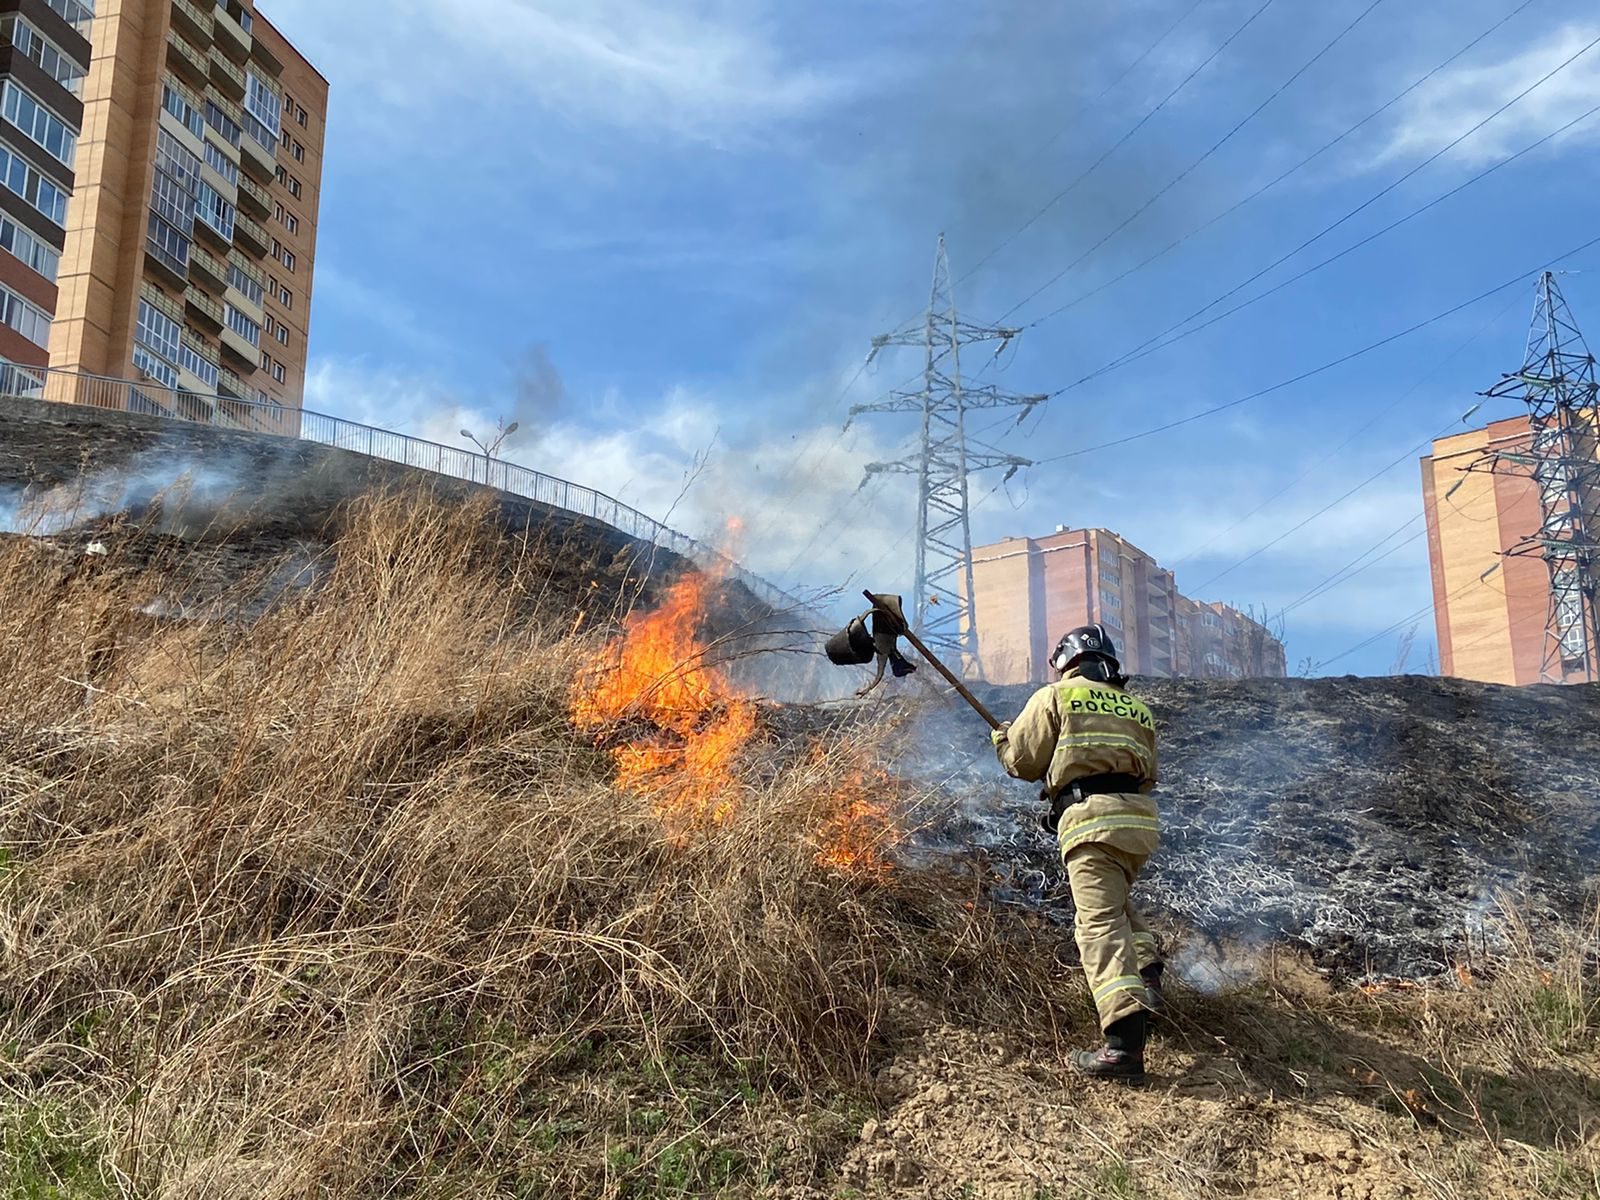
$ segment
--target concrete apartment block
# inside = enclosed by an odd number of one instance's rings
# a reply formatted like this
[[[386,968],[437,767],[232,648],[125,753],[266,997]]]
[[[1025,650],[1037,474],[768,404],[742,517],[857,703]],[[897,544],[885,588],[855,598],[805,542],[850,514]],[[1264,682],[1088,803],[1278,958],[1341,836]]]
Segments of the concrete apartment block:
[[[1001,684],[1039,683],[1050,679],[1049,657],[1061,635],[1073,627],[1097,621],[1107,627],[1117,641],[1125,669],[1134,674],[1155,677],[1194,676],[1211,677],[1284,676],[1284,646],[1262,625],[1227,605],[1196,603],[1179,594],[1173,573],[1161,567],[1154,558],[1110,530],[1060,528],[1044,538],[1013,538],[974,549],[974,586],[979,650],[986,679]]]
[[[1542,515],[1537,486],[1529,474],[1465,470],[1490,450],[1527,451],[1531,437],[1529,419],[1523,415],[1436,441],[1431,455],[1420,460],[1441,670],[1447,676],[1512,685],[1539,684],[1545,656],[1550,594],[1549,568],[1538,556],[1504,556],[1542,526]]]
[[[254,410],[229,411],[229,399],[297,409],[303,398],[328,84],[275,27],[240,0],[94,0],[75,193],[68,210],[58,300],[49,339],[49,367],[92,375],[151,380],[177,392],[194,417],[219,404],[224,419]],[[91,0],[36,0],[50,5]]]

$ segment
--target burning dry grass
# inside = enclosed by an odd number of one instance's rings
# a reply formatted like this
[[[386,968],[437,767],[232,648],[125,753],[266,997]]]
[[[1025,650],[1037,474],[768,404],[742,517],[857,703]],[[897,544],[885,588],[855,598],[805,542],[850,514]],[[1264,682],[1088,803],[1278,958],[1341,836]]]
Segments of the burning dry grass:
[[[880,768],[880,729],[853,719],[786,740],[706,663],[700,582],[673,587],[659,610],[599,620],[527,605],[554,566],[534,551],[508,562],[484,551],[480,513],[392,495],[356,507],[316,594],[296,594],[250,625],[159,621],[135,612],[180,583],[180,561],[129,576],[60,564],[24,541],[0,553],[0,1198],[829,1195],[845,1180],[933,1195],[1118,1196],[1472,1196],[1474,1177],[1535,1195],[1580,1197],[1600,1173],[1595,1137],[1596,996],[1593,943],[1526,945],[1523,968],[1482,968],[1461,994],[1332,994],[1269,977],[1212,997],[1180,993],[1177,1025],[1152,1054],[1168,1085],[1149,1098],[1086,1091],[1062,1077],[1059,1052],[1092,1036],[1081,985],[1055,962],[1055,935],[989,914],[968,882],[888,865],[906,799]],[[1298,1131],[1338,1122],[1413,1192],[1301,1187],[1319,1149],[1268,1131],[1262,1114],[1279,1102],[1300,1103]]]
[[[648,661],[616,663],[607,634],[569,636],[571,613],[553,613],[548,627],[513,607],[550,564],[486,562],[475,533],[484,514],[393,496],[357,506],[318,594],[294,597],[249,626],[153,621],[135,615],[170,579],[97,575],[91,559],[65,570],[22,542],[0,556],[0,940],[4,943],[0,1121],[20,1180],[31,1171],[39,1187],[0,1194],[98,1196],[567,1195],[635,1187],[639,1180],[751,1177],[749,1145],[723,1153],[711,1143],[735,1117],[743,1128],[860,1081],[881,1038],[892,987],[1013,1021],[1045,987],[1043,956],[1005,952],[981,918],[927,880],[823,866],[819,839],[846,817],[871,728],[843,724],[795,756],[758,734],[754,706],[685,670],[676,641]],[[606,749],[630,729],[671,752],[647,772]],[[707,729],[729,730],[736,711],[741,746],[710,756]],[[697,807],[662,815],[661,793],[688,786]],[[626,702],[600,704],[608,680],[631,680]],[[822,1136],[791,1151],[798,1162],[828,1143]]]

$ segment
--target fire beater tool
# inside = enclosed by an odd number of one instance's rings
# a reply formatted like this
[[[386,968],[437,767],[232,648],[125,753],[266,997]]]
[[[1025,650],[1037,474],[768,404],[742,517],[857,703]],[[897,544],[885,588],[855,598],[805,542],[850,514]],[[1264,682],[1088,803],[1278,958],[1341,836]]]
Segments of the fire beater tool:
[[[899,650],[898,639],[903,637],[994,730],[1002,725],[959,679],[926,646],[910,628],[904,614],[901,596],[863,592],[872,607],[827,640],[824,650],[831,663],[842,666],[864,665],[877,660],[876,673],[872,681],[857,691],[856,696],[865,696],[881,683],[888,667],[895,678],[903,678],[917,669]]]

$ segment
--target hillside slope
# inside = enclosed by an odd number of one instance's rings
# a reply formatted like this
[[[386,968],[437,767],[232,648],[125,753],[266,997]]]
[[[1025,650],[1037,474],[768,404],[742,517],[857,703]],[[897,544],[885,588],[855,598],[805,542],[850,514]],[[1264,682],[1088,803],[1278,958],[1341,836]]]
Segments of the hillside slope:
[[[1162,762],[1163,845],[1142,887],[1151,907],[1194,931],[1244,942],[1280,941],[1307,950],[1317,964],[1346,978],[1365,975],[1431,976],[1483,949],[1484,917],[1506,898],[1533,921],[1567,922],[1583,917],[1600,891],[1600,687],[1513,689],[1454,680],[1407,677],[1383,679],[1134,682],[1159,720]],[[1066,911],[1051,845],[1037,829],[1034,791],[998,772],[982,726],[963,705],[945,704],[924,720],[909,743],[906,767],[941,786],[956,801],[924,839],[933,847],[981,847],[995,862],[1004,893]],[[995,712],[1013,716],[1027,701],[1029,689],[989,689],[985,697]]]

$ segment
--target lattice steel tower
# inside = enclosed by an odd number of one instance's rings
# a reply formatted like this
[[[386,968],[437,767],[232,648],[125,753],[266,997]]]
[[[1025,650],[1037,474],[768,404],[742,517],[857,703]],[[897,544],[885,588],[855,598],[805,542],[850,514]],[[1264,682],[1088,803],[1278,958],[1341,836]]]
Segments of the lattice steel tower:
[[[1600,679],[1600,446],[1597,442],[1597,398],[1596,359],[1589,351],[1552,273],[1546,271],[1538,281],[1536,308],[1524,366],[1483,395],[1521,400],[1529,411],[1531,436],[1526,450],[1492,450],[1472,468],[1532,476],[1540,492],[1542,519],[1541,528],[1507,551],[1507,555],[1543,557],[1549,570],[1550,590],[1542,678],[1556,684]]]
[[[974,580],[969,512],[969,477],[976,471],[1004,468],[1006,480],[1032,462],[976,441],[966,429],[968,412],[1021,407],[1020,420],[1049,397],[1043,395],[1017,396],[992,386],[969,386],[962,381],[961,348],[975,343],[998,341],[1000,354],[1021,330],[983,326],[961,320],[956,307],[944,235],[939,235],[929,307],[926,313],[898,332],[874,338],[868,362],[887,346],[921,346],[926,361],[919,390],[893,392],[885,401],[852,407],[849,420],[866,413],[915,413],[921,416],[921,448],[905,460],[869,464],[863,486],[876,474],[897,473],[917,476],[919,483],[915,584],[911,619],[914,630],[931,649],[957,657],[970,672],[981,673],[974,615]]]

